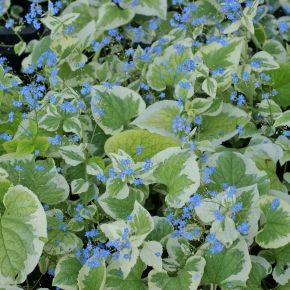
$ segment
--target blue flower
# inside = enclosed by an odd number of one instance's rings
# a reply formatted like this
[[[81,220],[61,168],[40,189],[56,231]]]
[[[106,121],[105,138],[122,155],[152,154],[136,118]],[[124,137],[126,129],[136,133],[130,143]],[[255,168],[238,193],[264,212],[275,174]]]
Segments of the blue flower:
[[[66,34],[70,34],[71,33],[75,30],[75,26],[73,24],[69,24],[66,28],[64,28],[63,32]]]
[[[271,209],[274,211],[279,207],[280,203],[280,199],[279,198],[275,198],[275,200],[274,198],[271,204]]]
[[[237,226],[238,231],[243,235],[247,235],[249,231],[249,224],[246,222],[245,222],[241,223],[241,224]]]
[[[125,50],[125,55],[128,57],[134,54],[134,49],[132,48],[128,48],[130,49]]]
[[[40,164],[36,165],[35,166],[35,170],[38,171],[42,171],[46,168],[42,165],[38,165]]]
[[[239,203],[235,203],[232,207],[232,209],[231,209],[233,213],[236,213],[242,210],[243,206],[243,203],[241,202],[237,202]]]
[[[62,140],[62,137],[60,135],[56,135],[53,137],[48,137],[48,141],[53,145],[60,145]]]
[[[19,172],[23,170],[22,166],[18,165],[15,166],[15,171]]]
[[[246,102],[245,96],[243,94],[239,94],[237,97],[237,105],[240,106],[244,105]]]
[[[96,268],[100,266],[100,262],[96,259],[93,258],[89,260],[87,264],[88,268]]]
[[[89,82],[85,82],[84,81],[83,86],[80,92],[83,96],[84,95],[89,94],[91,92],[92,86]]]
[[[195,125],[201,125],[202,121],[202,117],[200,115],[196,115],[198,116],[195,116],[194,121]]]
[[[209,250],[211,254],[219,253],[223,250],[224,246],[220,242],[216,240],[211,246]]]
[[[11,123],[15,120],[14,119],[15,113],[12,111],[8,113],[8,122]]]
[[[64,101],[60,106],[61,110],[65,112],[72,113],[76,113],[78,111],[77,107],[73,105],[71,101]]]
[[[282,21],[278,22],[278,28],[281,34],[282,33],[286,33],[288,31],[289,27],[288,23],[285,21]]]
[[[5,26],[6,30],[7,29],[11,28],[14,24],[14,19],[10,18],[6,21]]]
[[[253,60],[252,62],[251,60],[250,66],[253,68],[259,68],[261,63],[259,60]]]
[[[250,78],[250,74],[246,71],[244,71],[242,75],[242,80],[247,82],[247,80],[248,82]]]
[[[216,77],[221,75],[224,74],[225,70],[223,67],[219,67],[213,70],[212,71],[211,73],[213,77]]]
[[[225,217],[224,216],[219,210],[215,210],[213,214],[214,214],[215,219],[218,221],[224,221]]]
[[[202,199],[203,199],[201,195],[197,193],[195,193],[191,198],[190,196],[189,203],[189,208],[192,208],[193,209],[201,205]]]
[[[236,193],[237,192],[237,188],[234,186],[228,186],[226,190],[226,194],[228,198],[232,198]]]
[[[13,136],[11,134],[5,133],[1,133],[0,135],[0,139],[7,141],[12,140]]]
[[[206,238],[206,242],[210,243],[216,241],[216,238],[214,234],[210,233],[211,234],[208,234]]]

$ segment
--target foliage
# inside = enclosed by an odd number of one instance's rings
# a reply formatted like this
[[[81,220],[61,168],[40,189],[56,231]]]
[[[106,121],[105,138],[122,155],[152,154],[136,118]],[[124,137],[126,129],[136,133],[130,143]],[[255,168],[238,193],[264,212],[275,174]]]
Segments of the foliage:
[[[18,41],[0,44],[3,54],[0,58],[0,289],[34,289],[41,287],[70,290],[135,289],[163,290],[228,289],[290,289],[290,199],[288,193],[290,186],[289,164],[290,158],[290,2],[285,0],[95,0],[31,1],[22,7],[9,0],[0,0],[0,36],[10,32]],[[32,40],[25,37],[26,27],[36,32]],[[14,57],[21,65],[21,70],[10,66]]]

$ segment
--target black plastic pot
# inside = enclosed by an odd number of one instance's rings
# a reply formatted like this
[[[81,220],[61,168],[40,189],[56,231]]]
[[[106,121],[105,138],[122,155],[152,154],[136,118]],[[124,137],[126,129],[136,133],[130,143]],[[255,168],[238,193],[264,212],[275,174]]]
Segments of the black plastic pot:
[[[11,5],[16,5],[21,6],[24,10],[28,10],[31,4],[31,2],[27,0],[11,0]]]
[[[21,74],[21,61],[29,54],[25,53],[19,55],[15,54],[14,49],[14,45],[20,41],[19,37],[15,34],[13,30],[11,29],[0,28],[0,43],[5,45],[0,46],[0,56],[7,57],[9,66],[11,66],[14,72]],[[50,30],[43,26],[38,30],[37,30],[31,25],[22,28],[19,34],[23,40],[27,43],[34,39],[38,40],[42,35],[42,37],[50,34]]]
[[[16,35],[12,29],[0,28],[0,41],[3,46],[0,46],[0,54],[8,59],[8,62],[15,72],[20,72],[21,68],[21,63],[23,59],[28,55],[24,53],[23,54],[19,56],[15,54],[13,46],[19,42],[20,40],[17,35]],[[32,26],[26,26],[21,30],[19,34],[23,40],[27,43],[32,40],[34,39],[38,39],[39,37],[39,32]]]

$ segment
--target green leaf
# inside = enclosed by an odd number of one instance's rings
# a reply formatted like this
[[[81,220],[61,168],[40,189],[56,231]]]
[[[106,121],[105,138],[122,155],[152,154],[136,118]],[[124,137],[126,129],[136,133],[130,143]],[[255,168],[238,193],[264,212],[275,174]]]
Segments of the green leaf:
[[[223,142],[228,140],[237,135],[237,125],[244,127],[250,120],[250,116],[244,111],[228,103],[224,103],[222,106],[222,111],[217,115],[204,115],[202,121],[200,128],[199,139],[200,141],[204,140],[208,140],[214,145],[219,145]]]
[[[260,197],[260,208],[262,212],[265,222],[262,226],[256,237],[256,241],[261,247],[266,248],[278,248],[283,246],[290,242],[290,230],[289,226],[290,220],[290,205],[284,200],[278,199],[279,203],[278,207],[273,209],[272,207],[272,203],[275,198],[275,196],[265,195]]]
[[[144,240],[148,235],[154,228],[154,222],[149,212],[136,201],[135,200],[134,207],[134,208],[131,214],[131,218],[129,222],[129,229],[136,234],[130,239],[133,245],[136,246],[140,246]]]
[[[4,169],[9,173],[9,179],[15,184],[21,184],[27,187],[31,190],[37,195],[41,202],[49,204],[56,204],[66,200],[69,194],[69,187],[65,179],[62,175],[58,174],[54,163],[53,159],[42,160],[34,161],[35,157],[32,155],[26,155],[22,157],[18,157],[13,154],[7,154],[0,157],[0,166]],[[19,171],[15,171],[15,166],[19,165],[23,169]],[[37,166],[43,167],[43,170],[37,170]]]
[[[97,258],[93,257],[91,257],[81,269],[77,278],[78,284],[79,289],[86,290],[102,290],[105,288],[106,274],[106,268],[105,261],[103,260],[99,261],[100,265],[96,267],[89,267],[89,263]]]
[[[79,16],[81,14],[77,13],[67,13],[60,16],[52,16],[49,14],[45,15],[47,16],[41,19],[41,20],[44,25],[51,30],[51,37],[54,38],[59,34],[63,33],[63,29],[74,22]]]
[[[202,257],[198,256],[193,256],[188,259],[184,267],[180,270],[178,272],[176,277],[170,277],[165,270],[161,271],[153,270],[149,273],[148,279],[149,277],[149,289],[156,290],[160,289],[165,290],[187,289],[192,290],[196,290],[198,287],[201,279],[203,275],[205,265],[205,261]]]
[[[11,0],[4,0],[1,4],[0,16],[4,15],[9,8],[11,4]]]
[[[4,177],[2,176],[0,176],[0,214],[3,210],[4,211],[3,199],[5,194],[8,190],[11,185],[12,185],[10,181]]]
[[[117,269],[108,269],[107,279],[106,284],[106,288],[110,290],[135,290],[137,289],[144,290],[148,289],[145,285],[141,278],[142,274],[146,267],[143,262],[139,259],[138,258],[137,262],[127,277],[127,278],[124,279],[122,272]]]
[[[216,97],[217,88],[218,84],[217,86],[217,81],[213,78],[207,78],[203,81],[202,86],[202,90],[211,97]]]
[[[58,128],[62,119],[62,117],[60,113],[58,112],[57,107],[52,104],[48,104],[45,111],[40,119],[39,120],[39,124],[38,122],[39,127],[52,132],[57,131]]]
[[[17,55],[20,55],[25,51],[26,47],[26,43],[23,41],[18,42],[14,47],[14,50]]]
[[[191,49],[192,48],[185,47],[180,55],[173,46],[168,46],[165,50],[162,56],[155,57],[153,63],[149,64],[148,70],[146,76],[147,81],[151,88],[155,90],[160,91],[164,90],[168,86],[172,87],[177,84],[180,80],[185,79],[189,79],[193,72],[184,72],[182,69],[182,65],[186,60],[193,59],[193,55]]]
[[[188,201],[190,196],[195,193],[198,188],[200,184],[200,177],[198,165],[196,161],[196,156],[192,152],[188,150],[175,147],[176,148],[168,148],[158,153],[152,158],[152,162],[157,164],[156,168],[154,172],[154,177],[156,178],[156,182],[166,185],[168,190],[165,200],[168,205],[172,207],[181,207]]]
[[[204,270],[204,274],[202,278],[201,285],[217,284],[219,286],[223,289],[235,289],[239,286],[245,286],[251,269],[251,262],[250,257],[248,251],[247,245],[244,240],[240,238],[233,243],[231,247],[227,248],[224,247],[220,253],[210,254],[207,244],[203,246],[198,250],[197,254],[202,255],[206,261],[206,265]]]
[[[157,270],[162,270],[162,253],[163,251],[162,246],[159,242],[155,241],[145,241],[143,244],[143,246],[140,252],[140,257],[143,262],[147,265],[152,267]]]
[[[267,277],[271,272],[272,269],[270,263],[265,259],[259,256],[250,256],[252,265],[251,271],[249,275],[249,279],[247,280],[246,289],[257,290],[263,290],[261,283],[263,279]]]
[[[27,65],[32,64],[36,66],[37,66],[37,61],[42,53],[48,49],[49,49],[52,41],[50,37],[51,36],[45,36],[38,41],[33,44],[33,49],[31,55],[24,59],[23,64],[23,68],[27,67]]]
[[[68,119],[66,119],[64,120],[63,125],[63,130],[66,132],[72,132],[79,136],[80,137],[82,137],[82,126],[80,120],[76,117],[72,117]]]
[[[174,147],[178,145],[176,141],[169,137],[162,136],[156,133],[152,133],[146,130],[135,129],[133,130],[128,130],[114,135],[108,139],[105,144],[105,151],[107,155],[110,153],[117,153],[118,149],[122,150],[129,154],[134,160],[135,162],[142,161],[146,159],[150,158],[157,153],[169,147]],[[136,150],[137,146],[141,146],[143,151],[139,155]]]
[[[117,178],[109,178],[106,184],[106,193],[107,193],[109,197],[120,199],[124,199],[128,197],[129,193],[129,188],[126,182],[123,182],[121,179]]]
[[[174,91],[174,96],[177,100],[177,98],[182,98],[180,99],[185,100],[191,98],[194,94],[194,82],[191,82],[185,79],[183,79],[175,86]],[[184,83],[188,85],[187,86],[185,89],[183,86]]]
[[[230,86],[231,82],[231,74],[236,71],[237,67],[238,67],[244,41],[242,38],[234,38],[227,42],[229,43],[224,47],[222,44],[215,42],[203,47],[197,52],[196,56],[201,56],[205,64],[210,70],[213,70],[221,67],[225,69],[225,72],[221,76],[217,76],[216,79],[219,88],[225,89]]]
[[[133,210],[134,206],[134,202],[137,201],[140,203],[142,202],[144,198],[144,194],[141,190],[133,188],[129,188],[130,191],[127,197],[123,199],[119,199],[112,197],[110,197],[108,193],[106,193],[102,195],[98,198],[98,201],[103,210],[110,216],[115,219],[126,219]]]
[[[139,14],[149,16],[157,16],[165,20],[166,19],[167,9],[167,0],[147,0],[139,1],[138,0],[137,5],[132,5],[132,1],[130,0],[126,0],[121,2],[120,6],[124,8],[127,8],[132,10],[137,14]]]
[[[108,30],[119,27],[126,24],[131,21],[135,14],[135,12],[131,10],[127,10],[118,8],[119,7],[112,3],[108,3],[104,4],[100,7],[99,12],[98,19],[96,25],[97,30]]]
[[[65,290],[78,290],[77,283],[77,278],[80,270],[82,266],[80,262],[77,258],[72,255],[68,255],[61,258],[59,260],[56,266],[55,273],[55,275],[53,279],[52,286],[55,286],[61,288]]]
[[[210,0],[201,0],[195,2],[196,8],[191,11],[192,19],[204,18],[204,23],[207,25],[215,25],[216,21],[222,21],[223,17],[223,15],[220,10],[218,5],[214,1]]]
[[[176,140],[177,138],[173,132],[173,121],[176,115],[179,115],[182,110],[178,105],[176,101],[167,100],[161,101],[155,103],[151,105],[140,115],[134,120],[131,124],[143,129],[146,129],[151,132],[160,134],[164,136],[170,137]]]
[[[247,7],[243,10],[243,15],[241,19],[241,22],[246,29],[252,34],[256,33],[255,32],[253,22],[255,15],[256,17],[257,8],[259,4],[259,0],[255,0],[254,2],[251,6]]]
[[[139,251],[137,247],[133,246],[130,250],[124,248],[120,251],[120,259],[113,261],[112,262],[108,267],[111,268],[120,269],[120,274],[126,279],[130,273],[132,269],[136,264],[138,259],[139,253]],[[122,259],[121,257],[124,257],[125,254],[129,255],[129,258],[127,259]]]
[[[271,253],[274,259],[273,263],[275,263],[275,265],[272,274],[275,281],[281,285],[283,285],[287,284],[290,279],[290,267],[289,269],[290,261],[290,251],[289,253],[290,248],[290,244],[288,244],[280,248],[272,250]]]
[[[270,182],[270,189],[272,190],[276,190],[281,191],[287,193],[287,189],[283,183],[280,180],[276,173],[276,162],[272,162],[274,161],[268,159],[256,158],[255,161],[258,168],[258,169],[262,170],[266,172],[269,180]]]
[[[76,166],[84,162],[85,162],[84,144],[79,144],[81,145],[73,145],[63,146],[59,149],[61,157],[64,159],[67,164],[72,166]]]
[[[290,70],[290,64],[286,63],[280,65],[280,68],[266,72],[270,75],[271,79],[270,83],[272,84],[273,89],[276,89],[278,93],[277,95],[273,97],[274,101],[281,106],[285,106],[285,107],[290,105],[290,100],[289,96],[290,86],[289,78]]]
[[[91,105],[93,116],[96,122],[103,130],[107,134],[113,134],[121,131],[128,126],[132,118],[140,114],[145,108],[145,103],[139,94],[134,91],[124,87],[117,86],[113,86],[113,89],[108,89],[103,86],[94,86],[95,94],[92,98]],[[98,112],[102,110],[101,114]]]
[[[289,28],[284,31],[279,30],[279,31],[282,36],[282,38],[288,42],[290,41],[290,31],[289,33],[290,17],[288,16],[283,16],[278,19],[277,20],[278,28],[280,25],[280,23],[284,23],[286,22],[288,26],[287,27]],[[280,2],[283,1],[284,3],[282,5],[285,10],[288,10],[289,8],[289,0],[280,0]]]
[[[80,179],[76,179],[71,182],[71,190],[72,194],[79,194],[84,193],[88,191],[90,185],[89,182],[81,178]]]
[[[254,61],[258,62],[260,66],[256,67],[251,68],[255,71],[259,72],[271,70],[280,68],[279,67],[279,65],[270,54],[264,51],[259,51],[251,58],[251,62]]]
[[[3,202],[6,211],[0,217],[0,262],[1,266],[0,271],[0,282],[6,284],[16,284],[24,282],[27,275],[33,271],[37,264],[43,249],[44,243],[41,239],[47,238],[47,223],[44,210],[40,202],[35,194],[27,188],[20,185],[14,187],[10,187],[4,197]]]
[[[174,229],[171,223],[167,221],[165,217],[154,216],[153,218],[154,220],[154,228],[152,232],[147,236],[146,240],[153,241],[160,241],[165,237],[174,231]]]
[[[58,209],[54,209],[52,210],[46,211],[49,230],[48,233],[48,240],[44,247],[44,251],[48,254],[54,256],[63,255],[71,253],[82,246],[82,240],[72,232],[67,229],[67,226],[60,217],[64,217],[62,211]],[[60,228],[61,226],[66,228],[65,231]]]
[[[22,83],[22,82],[19,77],[12,75],[14,74],[7,73],[5,72],[3,67],[1,65],[0,67],[0,80],[1,84],[5,86],[7,88],[5,89],[12,88],[13,86],[13,82],[16,82],[18,84]]]
[[[214,154],[208,159],[207,166],[212,166],[216,168],[214,172],[210,177],[211,182],[208,186],[210,190],[222,191],[224,189],[222,187],[224,183],[240,188],[245,187],[251,185],[257,184],[258,189],[260,194],[265,194],[269,189],[269,181],[267,176],[265,172],[258,170],[255,164],[251,159],[247,158],[240,153],[232,152],[227,151]]]
[[[273,39],[268,39],[270,40],[266,40],[263,45],[263,50],[270,54],[271,55],[280,63],[285,63],[287,60],[287,53],[282,43],[277,40]]]
[[[16,154],[18,155],[22,155],[29,154],[33,152],[35,148],[34,141],[33,139],[29,139],[27,140],[21,140],[21,142],[19,142],[16,150]]]
[[[282,126],[286,126],[290,127],[290,110],[283,112],[276,120],[273,126],[276,127]]]
[[[251,245],[253,242],[253,240],[256,235],[258,231],[258,223],[260,218],[259,203],[259,193],[256,185],[249,186],[237,189],[236,199],[235,203],[240,202],[243,204],[243,210],[235,214],[235,224],[238,225],[244,222],[247,222],[249,226],[249,230],[247,235],[243,235],[248,245]]]

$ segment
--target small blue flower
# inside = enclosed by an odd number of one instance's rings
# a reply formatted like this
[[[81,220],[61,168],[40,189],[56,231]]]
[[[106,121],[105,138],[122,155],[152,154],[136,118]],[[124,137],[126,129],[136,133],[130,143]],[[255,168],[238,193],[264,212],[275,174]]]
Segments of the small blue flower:
[[[233,213],[236,213],[242,210],[243,206],[243,203],[241,202],[237,202],[239,203],[235,203],[232,207],[232,209],[231,209]]]
[[[216,77],[224,74],[225,70],[223,67],[219,67],[213,70],[212,71],[211,73],[213,77]]]
[[[252,62],[251,60],[250,66],[253,68],[259,68],[261,63],[259,60],[253,60]]]
[[[141,155],[143,151],[143,146],[141,145],[137,145],[136,148],[137,155]]]
[[[40,164],[36,165],[35,166],[35,170],[38,171],[42,171],[46,168],[42,165],[38,165]]]
[[[15,120],[14,119],[15,113],[12,111],[8,113],[8,122],[11,123]]]
[[[18,165],[15,166],[15,171],[19,172],[23,170],[22,166]]]
[[[202,121],[202,117],[199,115],[197,116],[195,116],[194,121],[195,125],[201,125]]]
[[[219,210],[215,210],[213,214],[214,214],[215,219],[218,221],[224,221],[225,217],[224,216]]]
[[[48,137],[48,141],[53,145],[60,145],[62,140],[62,137],[60,135],[56,135],[53,137]]]
[[[14,19],[10,18],[6,21],[5,26],[6,30],[7,29],[11,28],[14,24]]]
[[[234,186],[228,186],[226,190],[226,194],[228,198],[232,198],[236,193],[237,192],[237,188]]]
[[[279,198],[275,198],[275,200],[274,198],[271,204],[271,209],[274,211],[279,207],[280,203],[280,199]]]
[[[241,223],[241,224],[237,226],[238,231],[243,235],[247,235],[249,231],[249,224],[246,222],[245,222]]]
[[[288,23],[285,21],[280,21],[278,24],[278,28],[281,34],[282,33],[286,33],[288,31],[289,27]]]
[[[209,250],[211,254],[219,253],[223,250],[224,246],[220,242],[216,240],[212,245]]]

